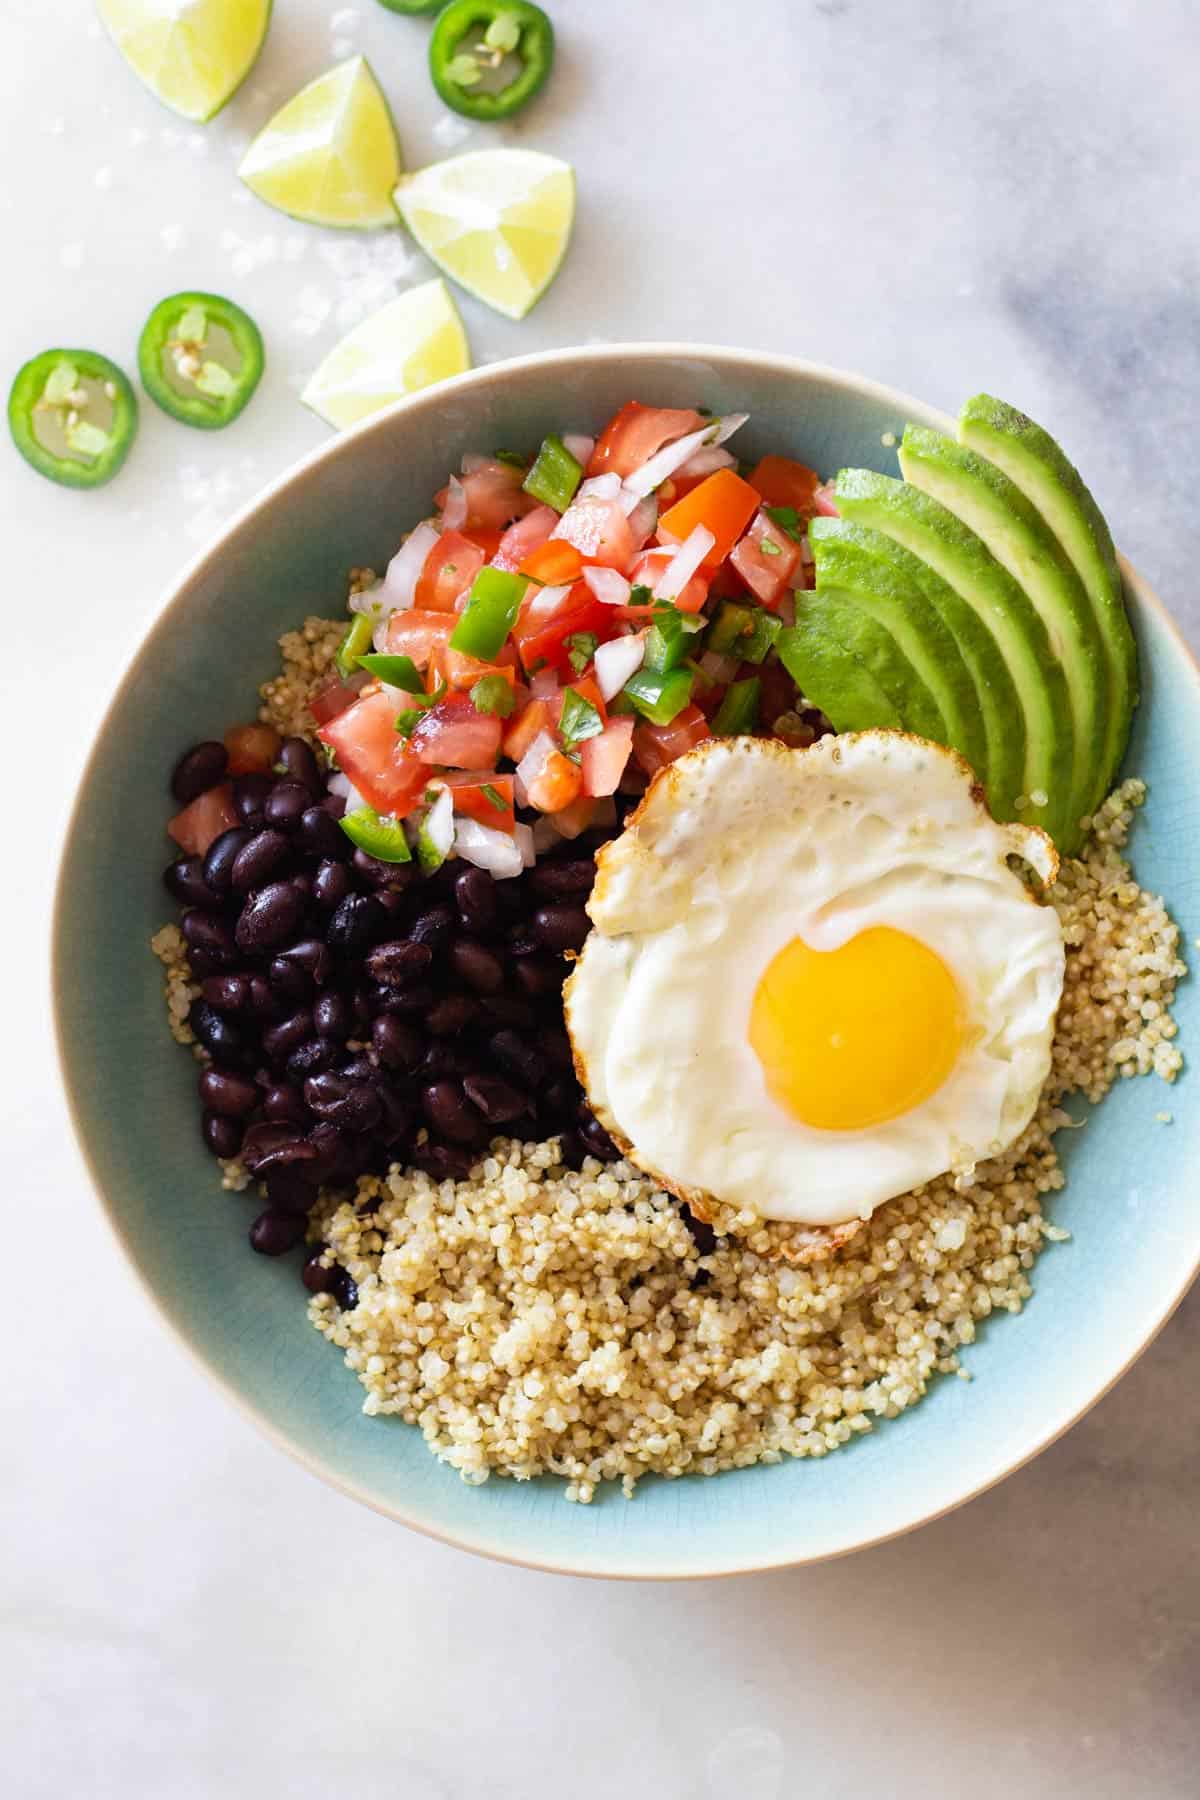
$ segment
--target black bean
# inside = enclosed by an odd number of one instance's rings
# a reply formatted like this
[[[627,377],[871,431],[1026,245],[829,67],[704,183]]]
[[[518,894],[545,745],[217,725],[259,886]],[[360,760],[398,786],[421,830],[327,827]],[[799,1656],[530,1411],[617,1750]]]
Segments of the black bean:
[[[422,1053],[422,1041],[419,1034],[401,1019],[390,1013],[376,1017],[371,1029],[372,1043],[381,1063],[388,1068],[406,1072],[416,1068]]]
[[[240,1030],[202,998],[196,998],[189,1008],[188,1021],[197,1039],[216,1060],[226,1063],[237,1063],[241,1058],[244,1040]]]
[[[315,1294],[330,1292],[334,1288],[340,1271],[337,1265],[325,1266],[322,1261],[323,1251],[317,1248],[305,1261],[302,1271],[302,1281],[309,1292]]]
[[[423,979],[432,965],[433,953],[428,944],[407,939],[394,939],[378,945],[365,956],[366,969],[373,979],[382,985],[401,988]]]
[[[186,805],[222,780],[228,766],[228,754],[223,744],[214,740],[208,740],[196,744],[183,754],[176,764],[172,774],[170,784],[173,795],[182,805]]]
[[[195,856],[180,857],[165,869],[163,875],[164,886],[174,899],[185,906],[213,908],[219,904],[219,898],[208,886],[203,877],[203,858]]]
[[[530,1105],[529,1096],[508,1082],[497,1076],[478,1074],[464,1077],[462,1085],[467,1098],[474,1104],[488,1124],[497,1124],[514,1119],[527,1111]]]
[[[449,954],[450,963],[456,974],[470,987],[481,993],[495,994],[504,986],[505,976],[503,964],[493,950],[473,939],[460,937],[451,944]]]
[[[301,1242],[305,1234],[305,1223],[302,1217],[278,1207],[267,1207],[254,1221],[249,1230],[249,1242],[254,1250],[264,1255],[277,1256],[288,1252]]]
[[[300,1089],[289,1082],[275,1082],[266,1088],[262,1096],[262,1107],[266,1119],[271,1122],[290,1123],[303,1127],[307,1125],[309,1116]]]
[[[546,1064],[540,1053],[513,1030],[505,1029],[494,1034],[489,1041],[489,1047],[494,1058],[507,1072],[528,1089],[536,1091],[546,1074]]]
[[[352,1009],[344,995],[334,989],[320,995],[313,1008],[313,1018],[319,1037],[344,1041],[350,1034],[352,1026]]]
[[[403,988],[376,987],[373,991],[373,1005],[377,1011],[399,1013],[405,1016],[424,1019],[433,1004],[435,997],[433,988],[428,984],[418,984]]]
[[[331,1290],[337,1304],[341,1310],[352,1310],[357,1306],[359,1297],[357,1285],[347,1270],[338,1266],[335,1281]]]
[[[549,1062],[561,1071],[574,1071],[574,1058],[570,1040],[564,1028],[557,1027],[543,1027],[539,1037],[539,1047]]]
[[[351,851],[351,843],[336,821],[322,805],[311,805],[301,814],[298,823],[298,831],[302,842],[311,853],[319,857],[339,861],[347,860]]]
[[[488,1134],[483,1118],[465,1095],[460,1084],[452,1079],[444,1079],[429,1084],[421,1091],[421,1107],[430,1126],[438,1135],[467,1146],[481,1146],[487,1142]]]
[[[456,918],[454,909],[445,904],[436,904],[422,909],[410,925],[408,933],[410,940],[428,945],[435,950],[445,945],[449,940],[455,928]]]
[[[299,783],[313,793],[320,794],[323,786],[322,779],[315,756],[310,746],[303,738],[292,736],[284,739],[276,761],[291,782]]]
[[[259,1102],[259,1092],[254,1083],[241,1077],[211,1067],[203,1070],[199,1076],[198,1085],[201,1100],[211,1111],[233,1118],[244,1118],[254,1111]]]
[[[236,943],[244,951],[264,951],[278,947],[294,934],[305,913],[305,897],[287,882],[276,881],[252,893],[239,916],[235,930]]]
[[[496,885],[491,876],[482,868],[468,867],[457,876],[454,890],[459,919],[464,929],[471,932],[487,932],[495,921],[497,912]]]
[[[555,1125],[574,1116],[578,1098],[577,1084],[560,1077],[554,1077],[538,1090],[538,1104],[540,1116]]]
[[[281,780],[276,782],[264,805],[264,817],[268,825],[282,831],[289,832],[297,828],[301,815],[313,804],[313,794],[307,786],[291,780]]]
[[[503,992],[499,992],[485,996],[481,1003],[484,1009],[497,1023],[521,1030],[535,1031],[538,1027],[539,1021],[537,1009],[531,1001],[524,996]]]
[[[324,859],[319,865],[313,877],[313,901],[323,911],[332,911],[351,891],[351,879],[345,864]]]
[[[272,992],[267,978],[258,974],[250,976],[250,992],[248,1009],[251,1016],[260,1020],[271,1021],[278,1019],[281,1009]]]
[[[468,1150],[430,1140],[413,1148],[411,1158],[414,1165],[438,1181],[448,1180],[463,1181],[469,1178],[474,1160]]]
[[[532,891],[548,901],[570,901],[589,894],[594,883],[596,871],[594,859],[589,858],[543,859],[531,870],[527,878]]]
[[[283,1061],[300,1045],[309,1041],[315,1032],[312,1011],[305,1006],[262,1034],[262,1047],[265,1054],[272,1061]]]
[[[533,929],[540,942],[548,948],[559,951],[576,950],[581,949],[590,929],[590,919],[582,906],[556,904],[541,908],[533,914]]]
[[[554,1133],[560,1140],[560,1152],[563,1163],[570,1169],[579,1170],[587,1153],[586,1147],[579,1132],[574,1127],[567,1127]]]
[[[407,1135],[414,1122],[414,1110],[412,1106],[392,1083],[377,1079],[375,1090],[382,1106],[382,1116],[377,1129],[381,1141],[390,1148]]]
[[[243,894],[266,885],[278,872],[291,854],[291,845],[282,832],[268,827],[251,834],[246,830],[243,844],[239,847],[230,866],[229,883],[236,892]]]
[[[316,1160],[311,1166],[316,1177],[322,1182],[332,1182],[344,1179],[349,1166],[349,1139],[330,1121],[319,1121],[309,1134],[308,1141],[316,1153]]]
[[[349,1132],[359,1133],[371,1130],[379,1121],[382,1110],[380,1095],[373,1087],[364,1082],[348,1080],[342,1075],[325,1071],[306,1080],[304,1090],[305,1100],[314,1113]]]
[[[214,968],[228,967],[240,960],[232,933],[224,920],[211,913],[193,907],[185,912],[181,921],[181,932],[190,951],[201,950],[205,952]]]
[[[385,911],[372,896],[352,894],[339,903],[330,920],[326,933],[326,941],[335,948],[347,951],[363,951],[379,937],[387,918]]]
[[[460,1033],[478,1017],[480,1010],[479,1002],[468,994],[450,994],[436,1001],[425,1016],[426,1029],[435,1037],[451,1037]]]
[[[241,974],[220,974],[207,977],[200,984],[202,997],[220,1013],[239,1013],[247,1007],[250,995],[250,978]]]
[[[332,973],[333,959],[328,947],[319,937],[305,937],[281,950],[280,955],[290,961],[299,964],[307,973],[317,988],[324,987]]]
[[[286,1059],[286,1068],[289,1075],[298,1080],[331,1067],[339,1055],[339,1045],[327,1039],[314,1038],[298,1046]]]
[[[268,1202],[283,1209],[303,1216],[308,1213],[316,1197],[315,1186],[310,1177],[311,1161],[280,1169],[267,1176],[265,1183]]]
[[[223,897],[229,892],[233,867],[236,858],[243,846],[250,841],[252,834],[249,828],[243,825],[233,827],[221,833],[214,839],[204,857],[203,867],[205,883],[213,893]]]
[[[348,1079],[372,1082],[376,1082],[379,1078],[377,1067],[367,1052],[361,1052],[344,1058],[336,1064],[337,1072]]]
[[[313,883],[312,876],[305,872],[299,872],[289,877],[290,885],[303,896],[306,906],[312,900],[313,890]]]
[[[351,858],[351,866],[362,882],[369,887],[392,887],[398,892],[406,888],[415,877],[415,872],[411,864],[401,864],[389,862],[374,857],[360,848],[355,848]]]
[[[206,1145],[213,1155],[223,1159],[236,1157],[242,1146],[243,1128],[240,1121],[206,1109],[202,1115],[202,1134]]]
[[[442,1039],[431,1043],[421,1060],[420,1073],[425,1079],[432,1080],[447,1076],[462,1076],[470,1072],[477,1064],[477,1058],[450,1040]]]
[[[698,1218],[685,1206],[682,1210],[683,1221],[693,1239],[698,1253],[702,1256],[709,1256],[717,1249],[717,1236],[711,1224]]]
[[[277,955],[270,961],[268,975],[273,993],[282,1004],[289,1007],[301,1006],[313,997],[314,985],[308,973],[301,964],[281,955]]]
[[[621,1153],[608,1133],[586,1106],[580,1108],[578,1129],[588,1151],[599,1160],[608,1162],[618,1160]]]
[[[539,955],[521,957],[514,961],[512,969],[513,979],[526,995],[537,998],[560,992],[567,969],[562,961]]]
[[[250,1126],[246,1133],[242,1148],[242,1158],[248,1170],[254,1175],[265,1174],[308,1162],[316,1162],[317,1153],[310,1142],[290,1124],[279,1122],[264,1122]]]
[[[233,806],[240,820],[245,824],[258,827],[262,825],[265,803],[273,785],[271,776],[261,773],[253,772],[237,776],[232,785]]]

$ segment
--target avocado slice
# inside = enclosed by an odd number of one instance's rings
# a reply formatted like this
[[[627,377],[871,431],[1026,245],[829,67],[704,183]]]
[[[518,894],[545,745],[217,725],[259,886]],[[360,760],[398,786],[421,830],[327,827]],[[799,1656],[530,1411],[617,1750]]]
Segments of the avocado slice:
[[[947,725],[936,700],[902,649],[889,627],[874,617],[854,590],[827,580],[816,592],[805,594],[798,611],[808,623],[818,626],[864,668],[887,698],[902,729],[940,744],[948,741]],[[876,717],[870,722],[877,726],[883,722]]]
[[[1115,550],[1107,525],[1083,479],[1052,437],[1024,413],[985,393],[968,400],[959,415],[959,441],[999,468],[1037,510],[1073,566],[1087,594],[1103,645],[1109,673],[1109,709],[1101,793],[1106,793],[1120,767],[1138,697],[1137,652],[1125,607],[1123,587]]]
[[[1026,731],[1024,714],[1007,664],[989,628],[976,611],[923,560],[873,524],[898,503],[904,485],[894,479],[864,470],[844,471],[838,480],[837,502],[843,521],[856,521],[874,556],[923,593],[952,635],[974,683],[985,745],[977,761],[969,757],[986,789],[990,809],[996,819],[1011,820],[1018,816],[1017,796],[1025,794]]]
[[[813,551],[819,592],[829,588],[850,590],[856,603],[889,631],[920,682],[933,697],[946,727],[945,743],[962,754],[982,780],[986,775],[986,736],[974,681],[951,630],[917,585],[901,573],[887,560],[888,540],[866,528],[840,518],[817,517],[810,522],[809,539]],[[882,557],[877,552],[877,545],[885,546]]]
[[[939,433],[911,425],[906,428],[898,456],[905,479],[945,505],[978,536],[1036,608],[1044,624],[1051,652],[1065,675],[1073,728],[1071,760],[1059,766],[1068,783],[1063,834],[1055,836],[1061,850],[1077,849],[1082,834],[1078,822],[1093,811],[1107,790],[1106,750],[1109,703],[1108,665],[1088,597],[1056,538],[1024,495],[995,465]]]
[[[1005,661],[1025,724],[1025,758],[1020,793],[1014,797],[1013,817],[1042,826],[1062,849],[1071,817],[1071,795],[1062,773],[1073,767],[1073,727],[1063,667],[1051,651],[1045,623],[1021,587],[996,560],[981,539],[941,503],[907,482],[895,482],[885,502],[873,507],[869,522],[922,560],[972,608],[986,625]],[[843,492],[853,496],[860,478],[860,471],[845,471],[838,477],[836,495],[840,509],[843,504]],[[1045,804],[1034,802],[1033,795],[1045,794]],[[1025,808],[1015,808],[1015,799],[1025,798]]]
[[[781,631],[776,647],[781,661],[808,701],[825,713],[837,732],[883,728],[902,729],[901,716],[867,669],[830,633],[827,626],[811,608],[806,595],[794,625]]]

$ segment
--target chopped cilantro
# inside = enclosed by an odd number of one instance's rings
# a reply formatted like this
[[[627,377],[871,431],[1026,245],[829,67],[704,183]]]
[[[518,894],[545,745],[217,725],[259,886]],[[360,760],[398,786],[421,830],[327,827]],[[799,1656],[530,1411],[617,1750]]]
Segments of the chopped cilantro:
[[[570,755],[570,748],[586,739],[601,734],[604,728],[603,721],[597,708],[583,695],[573,688],[567,688],[564,695],[559,724],[560,735]]]
[[[762,509],[766,516],[777,525],[795,542],[801,542],[804,535],[804,523],[795,507],[787,506],[767,506]]]
[[[470,689],[470,698],[477,711],[507,719],[512,713],[515,705],[515,695],[513,687],[501,674],[481,676]]]
[[[598,646],[598,636],[593,632],[577,632],[566,637],[565,642],[568,648],[571,667],[576,674],[581,674],[593,657]]]
[[[653,592],[648,585],[638,583],[632,586],[628,604],[635,606],[644,606],[652,604],[654,600]]]

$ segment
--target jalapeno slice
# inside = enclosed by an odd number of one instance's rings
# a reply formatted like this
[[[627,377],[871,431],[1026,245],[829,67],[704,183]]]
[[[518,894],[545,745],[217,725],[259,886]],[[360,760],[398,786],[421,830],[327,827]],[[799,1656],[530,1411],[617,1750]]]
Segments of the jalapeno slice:
[[[550,72],[554,54],[554,31],[549,17],[530,0],[449,0],[435,21],[429,49],[430,72],[437,92],[448,106],[466,117],[493,122],[513,116],[540,90]]]
[[[259,382],[265,365],[261,332],[246,312],[228,299],[210,293],[185,291],[167,297],[155,307],[142,331],[138,347],[139,371],[147,393],[164,411],[182,423],[202,429],[221,429],[231,423],[247,405]]]
[[[82,349],[50,349],[27,361],[16,374],[8,399],[8,418],[13,441],[23,457],[39,473],[60,484],[80,488],[99,487],[114,478],[124,462],[137,432],[138,408],[135,392],[123,371],[102,354]]]
[[[408,15],[429,15],[439,11],[445,0],[379,0],[381,4],[387,9],[397,13]]]

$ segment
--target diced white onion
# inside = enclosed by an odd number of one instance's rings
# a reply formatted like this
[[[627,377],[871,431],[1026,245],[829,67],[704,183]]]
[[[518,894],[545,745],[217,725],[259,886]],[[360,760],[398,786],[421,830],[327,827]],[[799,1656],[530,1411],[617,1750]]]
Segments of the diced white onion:
[[[422,827],[431,844],[443,858],[448,855],[455,840],[455,821],[452,795],[450,789],[442,786],[425,815]]]
[[[587,565],[582,572],[582,577],[595,599],[607,605],[619,606],[628,604],[631,591],[630,582],[618,571],[609,567],[597,565]]]
[[[443,509],[442,518],[443,525],[446,530],[460,530],[466,521],[468,508],[465,490],[458,478],[451,474],[449,479],[447,500]]]
[[[371,587],[351,595],[348,601],[348,611],[352,614],[360,614],[376,621],[388,603],[383,581],[375,581]]]
[[[547,815],[561,838],[571,840],[577,837],[592,826],[595,801],[589,801],[585,806],[576,801],[559,813]]]
[[[659,510],[657,500],[654,496],[649,496],[637,501],[627,513],[636,553],[643,547],[656,528]]]
[[[395,706],[398,712],[412,709],[415,696],[410,691],[391,684],[380,682],[380,689],[388,698],[390,703]]]
[[[439,539],[439,532],[431,522],[425,521],[416,527],[389,562],[381,588],[378,593],[378,602],[386,609],[407,609],[413,606],[416,586],[427,558]]]
[[[374,650],[379,653],[386,653],[388,646],[388,632],[391,613],[384,613],[376,624],[372,640]]]
[[[522,849],[513,836],[466,816],[459,816],[455,824],[454,849],[459,857],[485,870],[497,879],[510,878],[520,874],[525,866]]]
[[[522,857],[524,867],[532,867],[536,860],[535,829],[519,821],[515,824],[513,836]]]
[[[539,855],[557,846],[562,840],[561,835],[555,828],[549,816],[541,815],[530,829],[535,855]]]
[[[581,434],[564,434],[562,441],[565,449],[586,469],[595,447],[596,440],[592,437]]]
[[[347,813],[358,810],[367,804],[363,797],[344,773],[338,771],[329,775],[326,783],[327,791],[345,798]]]
[[[712,444],[703,447],[676,471],[677,476],[691,478],[703,478],[721,469],[736,466],[736,457],[722,447]]]
[[[709,421],[700,429],[686,435],[661,449],[637,470],[625,478],[624,489],[639,498],[650,493],[685,464],[705,445],[720,445],[745,422],[749,415],[742,412]]]
[[[481,453],[468,452],[463,455],[461,462],[461,473],[467,476],[493,464],[495,459],[489,457]]]
[[[621,490],[621,478],[616,474],[609,471],[598,476],[585,479],[576,492],[575,500],[592,497],[605,500],[617,498]]]
[[[530,680],[530,692],[533,698],[546,698],[558,691],[560,684],[558,671],[551,666],[535,671]]]
[[[697,525],[672,557],[654,587],[655,598],[675,600],[715,546],[716,540],[712,532],[702,525]]]
[[[746,423],[750,415],[744,412],[725,415],[716,421],[716,431],[712,441],[716,445],[722,445],[738,430]]]
[[[638,633],[627,636],[614,638],[598,646],[594,658],[597,684],[605,702],[611,700],[642,665],[645,653],[645,633]]]
[[[703,653],[699,661],[699,668],[717,683],[727,684],[734,679],[740,666],[740,662],[738,658],[713,651]]]
[[[518,802],[523,805],[527,803],[529,789],[539,778],[556,747],[554,737],[547,731],[543,730],[536,736],[515,770],[516,791]]]

